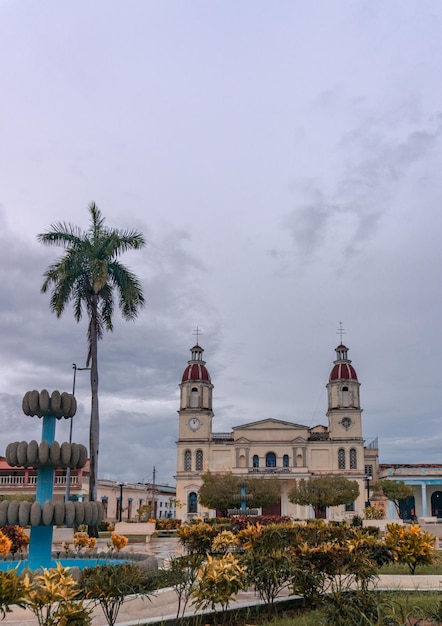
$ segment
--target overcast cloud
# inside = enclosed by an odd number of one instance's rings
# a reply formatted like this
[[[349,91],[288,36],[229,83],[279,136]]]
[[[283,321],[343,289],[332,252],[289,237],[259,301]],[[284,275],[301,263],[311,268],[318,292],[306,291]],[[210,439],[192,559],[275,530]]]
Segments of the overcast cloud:
[[[214,388],[214,430],[223,432],[240,423],[271,417],[311,425],[326,423],[326,385],[342,320],[346,343],[361,384],[364,437],[379,437],[380,462],[437,463],[441,461],[441,308],[442,6],[439,0],[411,1],[278,0],[156,2],[149,0],[113,1],[0,0],[0,129],[0,267],[2,290],[0,319],[0,455],[10,441],[40,437],[41,423],[21,413],[21,398],[28,389],[72,390],[73,364],[85,366],[87,320],[77,325],[69,308],[59,320],[49,310],[49,295],[40,293],[44,270],[62,251],[37,244],[36,235],[60,220],[88,228],[88,204],[95,200],[111,227],[142,230],[148,246],[122,258],[142,281],[147,303],[135,324],[115,318],[115,329],[99,344],[101,435],[99,476],[128,481],[150,480],[155,465],[159,482],[173,483],[180,381],[198,326]],[[88,372],[78,372],[74,440],[87,444],[90,401]],[[55,435],[60,442],[68,437],[68,424],[61,422]]]

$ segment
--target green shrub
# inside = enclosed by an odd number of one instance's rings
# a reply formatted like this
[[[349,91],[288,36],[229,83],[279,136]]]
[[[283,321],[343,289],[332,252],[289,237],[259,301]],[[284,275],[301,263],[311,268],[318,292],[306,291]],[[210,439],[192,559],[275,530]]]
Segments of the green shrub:
[[[128,562],[127,563],[111,565],[110,564],[102,565],[92,568],[85,568],[82,572],[81,582],[86,598],[97,602],[101,607],[109,626],[113,626],[116,621],[119,611],[127,596],[131,594],[141,594],[147,596],[155,589],[155,577],[139,568],[136,564]]]
[[[434,559],[434,536],[427,532],[423,531],[419,525],[404,526],[404,525],[392,523],[387,525],[387,530],[385,538],[385,544],[393,551],[395,558],[399,563],[403,563],[408,566],[410,574],[415,574],[416,568],[420,565],[425,565],[433,563]]]
[[[21,577],[17,574],[16,570],[9,570],[8,572],[0,571],[0,613],[4,620],[6,613],[11,611],[10,607],[14,604],[23,608],[25,607],[25,599],[23,581]]]
[[[67,569],[58,564],[56,568],[44,569],[43,574],[32,577],[27,573],[23,580],[23,588],[26,600],[26,605],[36,616],[39,626],[87,626],[92,623],[91,610],[83,605],[83,599],[79,599],[80,591],[79,587]]]

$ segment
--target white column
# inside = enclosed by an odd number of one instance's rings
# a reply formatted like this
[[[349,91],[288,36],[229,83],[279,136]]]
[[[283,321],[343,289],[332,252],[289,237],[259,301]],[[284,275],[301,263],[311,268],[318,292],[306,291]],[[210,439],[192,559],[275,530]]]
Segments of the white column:
[[[422,516],[425,517],[427,516],[427,501],[426,488],[426,484],[422,483],[421,487],[422,497]]]

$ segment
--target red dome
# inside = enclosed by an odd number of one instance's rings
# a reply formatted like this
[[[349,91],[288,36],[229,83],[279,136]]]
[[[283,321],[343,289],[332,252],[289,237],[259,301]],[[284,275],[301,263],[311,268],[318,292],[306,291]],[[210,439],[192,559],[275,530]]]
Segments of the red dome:
[[[193,363],[188,365],[184,371],[182,378],[182,382],[195,381],[206,381],[211,382],[210,376],[205,365]]]
[[[188,361],[188,365],[184,371],[182,378],[182,382],[197,381],[202,381],[211,382],[210,376],[206,367],[205,366],[205,362],[202,358],[203,349],[197,344],[191,349],[192,358]]]
[[[352,380],[357,381],[357,375],[355,370],[351,364],[347,362],[339,362],[334,365],[330,375],[329,381],[342,380]]]

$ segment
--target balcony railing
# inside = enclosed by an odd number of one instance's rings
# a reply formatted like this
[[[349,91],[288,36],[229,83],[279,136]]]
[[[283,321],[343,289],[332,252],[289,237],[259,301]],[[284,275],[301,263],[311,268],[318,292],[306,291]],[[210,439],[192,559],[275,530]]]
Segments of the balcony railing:
[[[27,482],[25,482],[25,475],[14,476],[16,475],[0,475],[0,487],[16,487],[23,488],[30,487],[34,488],[37,483],[37,476],[34,475],[28,476]],[[66,486],[66,476],[55,476],[54,481],[54,486],[59,487]],[[70,476],[70,485],[74,487],[79,485],[78,476]]]
[[[290,467],[260,467],[256,468],[249,468],[248,472],[251,473],[274,474],[278,474],[291,473],[291,470],[292,471]]]

